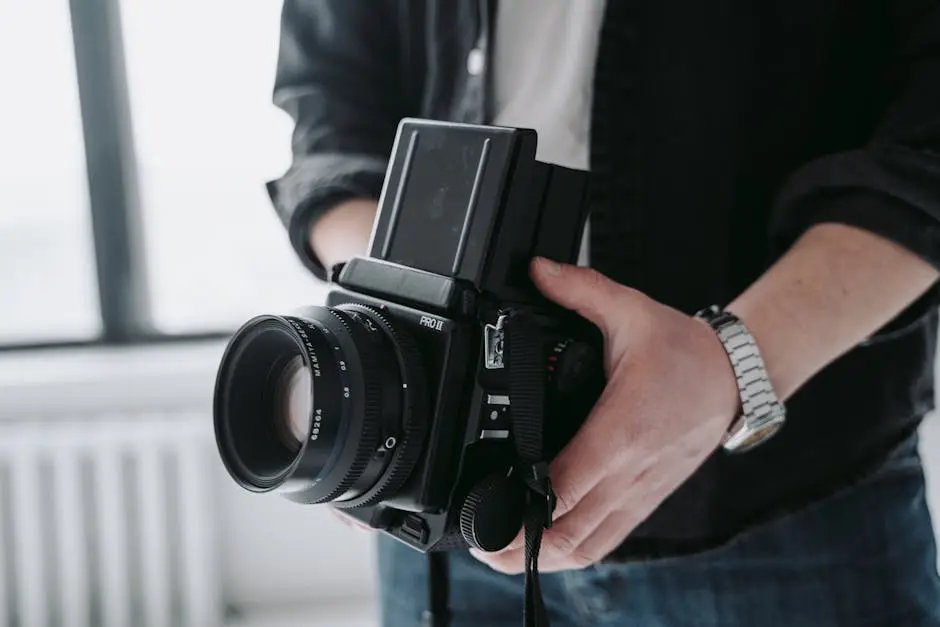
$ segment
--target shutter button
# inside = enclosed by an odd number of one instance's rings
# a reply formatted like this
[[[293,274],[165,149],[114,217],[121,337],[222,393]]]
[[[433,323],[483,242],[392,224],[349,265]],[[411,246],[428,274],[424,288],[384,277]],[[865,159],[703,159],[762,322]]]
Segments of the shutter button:
[[[468,73],[474,76],[478,76],[483,72],[485,65],[485,55],[483,50],[479,48],[474,48],[469,52],[467,59],[467,69]]]

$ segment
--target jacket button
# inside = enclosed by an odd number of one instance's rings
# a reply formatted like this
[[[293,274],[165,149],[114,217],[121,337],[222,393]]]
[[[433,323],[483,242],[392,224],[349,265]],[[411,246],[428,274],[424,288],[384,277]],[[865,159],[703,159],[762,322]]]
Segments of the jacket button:
[[[485,54],[483,50],[479,48],[474,48],[469,52],[467,59],[467,70],[470,75],[477,76],[483,72],[485,65]]]

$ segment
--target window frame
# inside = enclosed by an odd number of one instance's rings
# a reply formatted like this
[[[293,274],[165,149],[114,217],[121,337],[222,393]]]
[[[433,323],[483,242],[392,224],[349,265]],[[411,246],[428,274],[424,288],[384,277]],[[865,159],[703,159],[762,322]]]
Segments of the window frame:
[[[159,331],[152,322],[144,254],[141,204],[123,40],[120,0],[69,0],[69,6],[89,197],[101,332],[95,337],[84,340],[55,340],[0,343],[0,352],[45,349],[140,345],[228,338],[229,332],[170,334]]]

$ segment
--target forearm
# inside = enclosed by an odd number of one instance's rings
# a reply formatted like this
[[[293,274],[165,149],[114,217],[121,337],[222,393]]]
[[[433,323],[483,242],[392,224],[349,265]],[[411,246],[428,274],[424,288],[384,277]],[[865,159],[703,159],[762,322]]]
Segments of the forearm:
[[[318,218],[310,230],[310,246],[327,269],[338,263],[347,261],[352,257],[366,252],[371,231],[377,209],[377,201],[370,199],[352,199],[338,205]]]
[[[758,342],[772,381],[780,398],[787,399],[816,373],[890,321],[926,291],[938,279],[938,272],[925,261],[890,241],[864,230],[839,224],[821,224],[812,228],[766,273],[726,308],[742,319]]]

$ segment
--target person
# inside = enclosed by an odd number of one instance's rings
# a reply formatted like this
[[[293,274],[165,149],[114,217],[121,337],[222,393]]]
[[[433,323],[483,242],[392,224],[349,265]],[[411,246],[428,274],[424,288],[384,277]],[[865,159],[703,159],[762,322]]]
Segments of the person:
[[[590,215],[581,266],[533,260],[532,279],[549,298],[598,324],[605,337],[606,389],[581,431],[550,465],[558,502],[552,526],[545,531],[539,564],[548,613],[554,625],[747,626],[940,626],[940,578],[918,442],[918,426],[932,409],[940,256],[940,4],[915,0],[769,0],[762,2],[511,0],[285,0],[274,101],[294,118],[292,166],[268,188],[299,258],[321,279],[326,268],[366,250],[396,126],[403,116],[535,128],[540,160],[591,171]],[[449,559],[450,625],[509,626],[521,622],[523,555],[518,541],[498,554],[456,553]],[[390,627],[420,624],[427,609],[428,561],[399,542],[378,539],[381,621]],[[785,424],[749,450],[730,450],[727,438],[755,407],[725,334],[702,311],[713,304],[751,345],[755,371],[767,380],[765,399]]]

